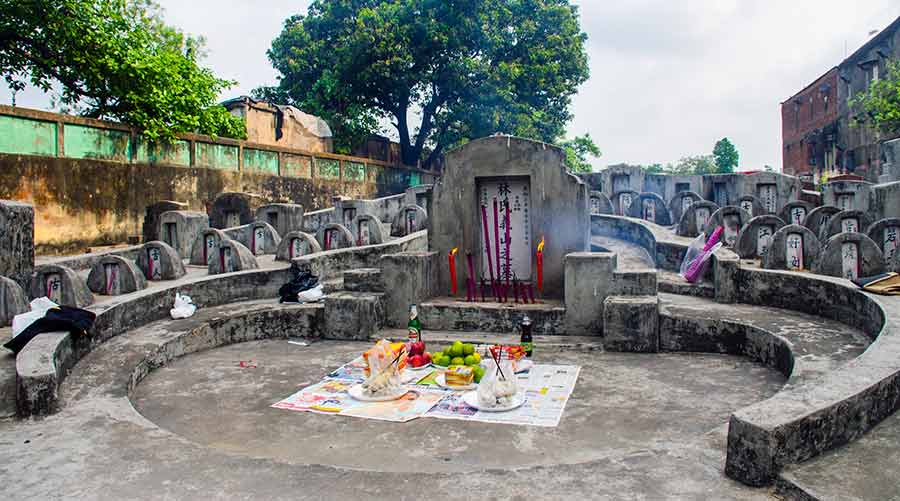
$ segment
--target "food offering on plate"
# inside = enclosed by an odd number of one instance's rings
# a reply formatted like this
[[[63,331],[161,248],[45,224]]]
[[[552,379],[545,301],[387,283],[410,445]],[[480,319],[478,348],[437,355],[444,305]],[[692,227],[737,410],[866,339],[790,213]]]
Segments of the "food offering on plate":
[[[410,368],[417,369],[426,367],[433,362],[433,358],[431,354],[426,351],[426,345],[424,341],[413,342],[408,343],[409,355],[407,361]]]
[[[512,373],[518,373],[530,370],[533,366],[533,362],[527,359],[524,347],[520,345],[513,345],[501,346],[498,345],[489,347],[490,356],[496,359],[502,358],[510,363],[512,369]]]
[[[512,362],[501,350],[491,352],[496,354],[494,359],[495,365],[488,372],[488,377],[484,378],[477,388],[477,400],[480,407],[487,408],[503,408],[508,407],[516,403],[518,390],[513,371]]]
[[[368,378],[371,374],[372,362],[370,359],[371,354],[381,355],[388,359],[389,362],[399,355],[400,357],[396,364],[398,372],[406,368],[409,362],[408,352],[406,350],[406,343],[399,342],[391,343],[386,340],[381,340],[372,348],[363,353],[363,357],[366,363],[364,373]],[[391,351],[386,356],[385,346]]]
[[[447,368],[457,366],[466,366],[472,368],[475,375],[475,383],[479,382],[484,374],[484,370],[480,367],[481,359],[481,355],[477,353],[473,344],[467,343],[458,340],[439,352],[435,352],[432,356],[432,363],[437,366],[443,368]]]
[[[389,342],[381,340],[374,347],[367,351],[364,356],[368,364],[368,370],[367,379],[361,384],[364,397],[378,397],[402,394],[404,390],[401,380],[399,363],[401,359],[405,357],[405,349],[401,348],[398,354]]]
[[[449,387],[468,387],[473,384],[475,376],[475,372],[473,368],[466,366],[454,366],[449,368],[444,374],[444,380]]]

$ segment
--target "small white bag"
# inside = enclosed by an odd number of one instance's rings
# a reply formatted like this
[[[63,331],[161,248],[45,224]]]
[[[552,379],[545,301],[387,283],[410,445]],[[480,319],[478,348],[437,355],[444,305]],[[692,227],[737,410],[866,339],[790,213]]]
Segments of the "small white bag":
[[[12,337],[15,337],[23,331],[34,322],[44,317],[49,309],[57,308],[60,306],[45,296],[34,300],[30,302],[31,311],[14,316],[12,323]]]
[[[174,304],[174,307],[170,310],[170,314],[173,319],[181,319],[191,317],[195,312],[197,307],[189,296],[176,293]]]
[[[298,303],[306,303],[318,301],[320,299],[324,296],[323,288],[321,284],[320,284],[312,288],[298,293]]]

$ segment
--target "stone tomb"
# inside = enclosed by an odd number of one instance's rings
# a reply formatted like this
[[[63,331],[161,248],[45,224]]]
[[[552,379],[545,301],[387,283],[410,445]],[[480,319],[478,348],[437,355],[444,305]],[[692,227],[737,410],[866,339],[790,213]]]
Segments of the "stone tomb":
[[[32,276],[29,291],[31,299],[46,297],[58,304],[72,307],[85,308],[93,303],[93,296],[85,281],[71,269],[67,267],[56,265],[43,265],[36,267]]]
[[[24,288],[28,286],[34,266],[34,210],[32,206],[24,203],[6,200],[0,200],[0,276],[5,276],[15,281]]]
[[[250,250],[239,242],[234,240],[228,239],[219,242],[217,256],[208,263],[208,274],[213,275],[247,270],[258,269],[259,266],[256,258]]]
[[[828,237],[827,233],[831,218],[842,210],[832,206],[824,205],[812,209],[807,215],[803,223],[803,225],[810,229],[822,242],[826,241]]]
[[[423,207],[416,205],[406,205],[394,216],[391,226],[391,234],[395,236],[405,236],[418,231],[426,229],[428,223],[427,212]]]
[[[281,238],[276,230],[266,222],[257,222],[235,228],[225,229],[225,234],[230,236],[230,238],[239,242],[247,248],[255,256],[275,254],[281,241]]]
[[[888,266],[892,271],[896,271],[895,266],[900,256],[900,218],[886,218],[875,222],[868,227],[866,233],[879,247]]]
[[[625,216],[630,214],[632,205],[637,203],[641,193],[631,190],[622,190],[614,193],[612,199],[611,198],[616,215]]]
[[[319,252],[322,250],[314,235],[298,231],[294,231],[287,234],[282,240],[276,252],[276,261],[289,261],[295,258]]]
[[[303,205],[284,203],[276,203],[261,206],[256,211],[256,221],[266,223],[273,227],[279,235],[285,235],[293,231],[301,231],[303,226],[304,210]]]
[[[87,281],[89,289],[96,294],[114,296],[146,289],[147,283],[143,273],[134,262],[115,255],[110,255],[102,258],[91,268]]]
[[[871,217],[867,213],[857,210],[844,210],[834,215],[829,222],[826,235],[830,237],[840,233],[864,232],[872,223]]]
[[[191,248],[198,234],[209,227],[209,219],[206,214],[200,212],[180,211],[169,211],[160,215],[159,230],[160,240],[166,243],[178,252],[179,256],[186,257],[190,255]]]
[[[754,217],[767,214],[767,212],[757,197],[750,195],[744,195],[738,199],[737,205],[742,209],[750,214]]]
[[[673,223],[680,222],[682,214],[693,204],[703,200],[701,196],[694,192],[690,191],[680,191],[670,201],[668,206],[672,219]]]
[[[589,191],[590,209],[590,215],[613,214],[614,212],[613,205],[606,195],[599,191]]]
[[[784,221],[777,217],[772,215],[762,215],[750,219],[741,229],[735,247],[736,253],[743,259],[764,258],[771,246],[773,237],[776,232],[785,225]]]
[[[322,226],[319,230],[316,237],[323,251],[352,247],[355,241],[353,235],[347,227],[338,223],[329,223]]]
[[[780,213],[780,218],[788,224],[792,224],[803,225],[807,217],[813,209],[813,205],[805,201],[795,200],[785,204]]]
[[[222,230],[211,228],[207,228],[200,232],[195,239],[192,246],[189,263],[192,265],[203,266],[208,266],[211,260],[215,258],[218,254],[217,250],[220,242],[231,238]]]
[[[410,187],[405,190],[403,202],[404,206],[416,205],[423,208],[427,211],[427,207],[429,204],[429,200],[433,191],[434,185],[432,184],[424,184]]]
[[[163,213],[171,211],[186,211],[189,209],[188,204],[174,201],[163,200],[146,206],[144,220],[142,226],[142,241],[146,243],[152,241],[160,240],[159,226],[159,218]]]
[[[29,302],[24,290],[14,281],[8,277],[0,276],[0,327],[4,327],[11,324],[13,317],[19,314],[24,313],[30,310]]]
[[[176,280],[182,277],[186,274],[186,270],[183,261],[176,251],[170,246],[164,242],[160,241],[152,241],[143,245],[138,255],[136,262],[137,266],[143,273],[145,278],[150,281]]]
[[[668,226],[672,224],[672,220],[664,200],[658,194],[645,192],[640,194],[638,198],[634,200],[629,209],[627,215],[631,217],[639,218],[662,226]]]
[[[267,202],[261,195],[237,192],[225,192],[217,196],[211,206],[209,216],[209,226],[219,229],[231,228],[252,223],[255,219],[257,210]]]
[[[711,235],[717,226],[723,226],[724,230],[721,240],[726,247],[734,247],[737,243],[741,229],[751,218],[750,214],[736,206],[725,206],[716,211],[710,218],[704,230],[705,235]]]
[[[356,246],[362,246],[380,244],[384,242],[383,227],[382,223],[375,216],[363,214],[356,217],[352,222],[350,227],[354,237]]]
[[[446,153],[443,162],[443,175],[434,189],[433,209],[429,215],[429,248],[445,258],[440,267],[440,291],[450,291],[450,273],[446,258],[451,249],[459,248],[455,264],[459,296],[465,297],[467,279],[471,274],[474,280],[509,277],[536,284],[537,274],[536,247],[543,238],[543,293],[534,288],[537,296],[560,298],[563,294],[564,274],[564,257],[567,253],[588,251],[590,242],[590,213],[587,187],[583,181],[566,170],[564,163],[565,154],[561,149],[536,141],[500,135],[477,139]],[[467,263],[467,253],[472,255],[472,274]]]
[[[682,214],[676,232],[677,236],[694,237],[705,231],[706,226],[714,213],[718,211],[720,207],[714,203],[704,200],[691,204]]]
[[[768,250],[763,260],[763,268],[770,269],[799,271],[812,269],[821,252],[821,244],[817,236],[810,230],[804,226],[793,224],[788,224],[775,232]]]
[[[822,199],[823,205],[831,205],[843,210],[853,210],[868,211],[869,207],[869,199],[872,185],[864,181],[833,181],[825,184],[822,190]]]
[[[865,276],[872,276],[884,272],[886,267],[885,262],[880,249],[869,237],[862,233],[855,232],[853,233],[838,233],[831,237],[827,242],[813,268],[814,272],[821,274],[846,278],[851,280]]]

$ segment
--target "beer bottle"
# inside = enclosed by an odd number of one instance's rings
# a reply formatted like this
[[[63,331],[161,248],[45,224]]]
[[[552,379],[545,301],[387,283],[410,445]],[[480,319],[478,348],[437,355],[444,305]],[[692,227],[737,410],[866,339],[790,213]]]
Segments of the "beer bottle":
[[[408,331],[408,343],[410,344],[421,340],[421,332],[422,326],[417,313],[417,306],[413,303],[410,307],[409,321],[407,325]]]
[[[520,342],[527,358],[532,358],[533,349],[532,326],[530,318],[526,315],[521,322],[520,326],[521,332],[521,337]]]

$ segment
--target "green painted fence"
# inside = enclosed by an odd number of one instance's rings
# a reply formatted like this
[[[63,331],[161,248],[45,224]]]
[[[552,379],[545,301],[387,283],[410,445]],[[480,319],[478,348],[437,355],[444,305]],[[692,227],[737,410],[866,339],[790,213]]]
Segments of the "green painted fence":
[[[15,154],[25,154],[51,156],[58,156],[57,139],[58,128],[56,123],[28,119],[16,117],[0,115],[0,152]]]

